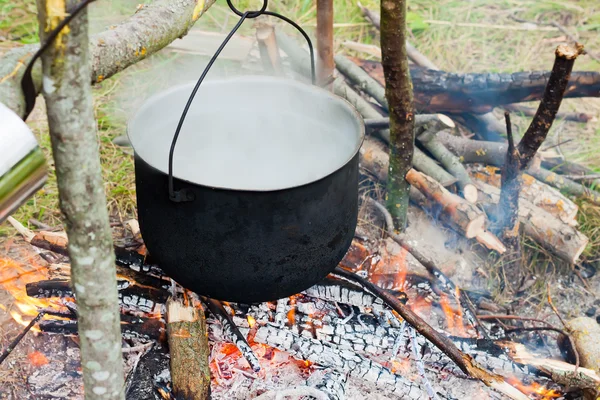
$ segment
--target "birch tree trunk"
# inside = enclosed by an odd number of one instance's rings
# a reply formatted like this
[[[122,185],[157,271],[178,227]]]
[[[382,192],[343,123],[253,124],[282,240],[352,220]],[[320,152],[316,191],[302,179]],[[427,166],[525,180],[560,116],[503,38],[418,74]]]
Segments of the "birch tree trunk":
[[[120,322],[112,239],[101,172],[91,89],[89,82],[91,67],[89,52],[87,11],[84,10],[66,27],[42,56],[42,92],[45,97],[59,192],[60,206],[64,216],[69,241],[68,248],[71,261],[71,277],[78,308],[78,323],[84,384],[85,399],[124,399],[124,381],[121,350]],[[78,2],[77,0],[37,0],[41,41]]]
[[[386,94],[390,115],[390,158],[387,191],[387,207],[393,218],[395,227],[402,232],[406,226],[410,184],[405,180],[405,176],[412,167],[414,148],[414,122],[413,91],[408,62],[406,44],[406,0],[383,0],[381,4],[381,34],[382,62],[386,84]]]

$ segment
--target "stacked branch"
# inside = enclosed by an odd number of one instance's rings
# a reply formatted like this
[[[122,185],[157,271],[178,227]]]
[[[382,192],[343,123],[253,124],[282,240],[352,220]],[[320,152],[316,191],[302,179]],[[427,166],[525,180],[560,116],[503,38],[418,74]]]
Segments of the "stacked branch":
[[[518,219],[523,228],[523,233],[528,237],[558,258],[570,264],[576,263],[589,242],[589,238],[580,232],[570,224],[566,223],[554,214],[537,206],[521,195],[518,200]],[[493,219],[498,219],[498,205],[500,201],[500,189],[480,181],[476,181],[479,189],[480,203],[488,215]]]
[[[502,172],[502,187],[499,205],[498,231],[502,233],[507,242],[513,247],[517,247],[519,242],[518,234],[519,206],[518,200],[521,189],[521,175],[531,164],[538,150],[544,141],[555,118],[568,85],[571,73],[575,60],[583,51],[583,46],[578,45],[574,48],[566,46],[558,46],[555,53],[555,62],[537,112],[520,142],[516,145],[513,140],[509,115],[506,111],[508,147]]]
[[[505,161],[504,156],[507,150],[507,144],[486,141],[472,140],[452,135],[447,132],[441,131],[436,135],[440,141],[464,163],[479,163],[502,167]],[[569,179],[540,167],[533,165],[526,172],[547,184],[556,188],[565,193],[584,198],[593,204],[600,205],[600,193],[590,189]]]

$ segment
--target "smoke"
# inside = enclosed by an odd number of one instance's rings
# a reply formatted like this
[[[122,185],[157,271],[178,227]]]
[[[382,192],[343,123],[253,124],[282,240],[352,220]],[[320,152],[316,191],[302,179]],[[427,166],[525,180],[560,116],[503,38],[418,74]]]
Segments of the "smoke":
[[[180,134],[175,154],[174,176],[205,185],[246,190],[274,190],[305,184],[323,178],[346,164],[358,150],[361,137],[360,120],[347,104],[324,91],[303,83],[265,80],[264,76],[270,74],[263,69],[254,36],[253,21],[246,21],[246,35],[234,37],[212,67],[195,97]],[[184,39],[175,41],[171,46],[130,68],[117,78],[117,85],[110,96],[124,121],[129,123],[129,134],[136,152],[149,163],[165,172],[168,168],[168,151],[182,112],[193,87],[226,34],[207,33],[210,27],[199,23]],[[170,93],[148,108],[147,104],[166,93]],[[253,77],[240,82],[240,76]]]

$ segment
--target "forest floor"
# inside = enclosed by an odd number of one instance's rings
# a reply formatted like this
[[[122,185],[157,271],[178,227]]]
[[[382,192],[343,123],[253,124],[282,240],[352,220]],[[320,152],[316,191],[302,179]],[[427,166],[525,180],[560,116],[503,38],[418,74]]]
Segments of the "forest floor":
[[[451,72],[512,72],[551,69],[556,46],[566,40],[565,32],[555,29],[553,23],[558,24],[579,40],[596,58],[600,57],[600,3],[596,0],[566,1],[540,0],[471,0],[409,0],[409,25],[413,44],[443,70]],[[118,222],[137,217],[132,149],[115,145],[112,139],[126,134],[126,124],[136,107],[151,94],[175,84],[195,79],[207,62],[206,58],[169,51],[164,51],[94,87],[94,99],[105,188],[112,218]],[[599,273],[589,281],[587,290],[568,267],[554,261],[537,248],[529,246],[526,263],[533,276],[542,277],[533,286],[526,300],[532,308],[531,315],[549,315],[542,308],[548,281],[553,283],[556,292],[570,287],[578,296],[567,294],[557,301],[559,310],[567,317],[582,315],[595,304],[600,282]],[[583,112],[596,116],[596,121],[586,124],[557,120],[548,135],[547,146],[556,145],[568,160],[578,162],[600,172],[600,99],[565,99],[560,110]],[[33,230],[28,221],[32,218],[58,229],[62,225],[43,100],[40,95],[35,109],[28,122],[44,151],[51,168],[48,183],[12,216]],[[35,0],[0,0],[0,54],[14,47],[38,41]],[[355,0],[335,0],[335,39],[337,51],[356,56],[342,44],[346,41],[379,44],[378,32],[362,16]],[[139,0],[100,1],[90,6],[92,32],[100,31],[134,13]],[[584,254],[587,265],[598,269],[600,265],[600,208],[580,201],[579,223],[581,231],[590,237],[590,245]],[[271,0],[270,8],[295,20],[312,34],[315,26],[315,0]],[[223,2],[217,2],[193,29],[227,32],[236,21]],[[9,328],[10,297],[0,293],[0,303],[6,308],[0,311],[0,343],[2,348],[18,331],[15,327]],[[8,250],[18,239],[10,224],[0,224],[0,258],[15,256]],[[577,59],[574,71],[600,71],[600,62],[587,55]],[[0,383],[19,386],[22,380],[3,367],[0,371]],[[514,17],[533,22],[528,30],[514,30]],[[513,121],[523,133],[531,118],[516,115]],[[259,1],[237,1],[238,8],[255,7]],[[247,23],[241,30],[242,35],[253,36],[252,23]],[[363,0],[361,5],[374,9],[380,4],[374,0]],[[497,271],[495,266],[490,266],[491,281]],[[227,69],[227,62],[222,62],[220,71]],[[17,360],[26,360],[22,353]],[[582,297],[588,297],[585,301],[575,300]],[[499,118],[502,111],[494,110]]]

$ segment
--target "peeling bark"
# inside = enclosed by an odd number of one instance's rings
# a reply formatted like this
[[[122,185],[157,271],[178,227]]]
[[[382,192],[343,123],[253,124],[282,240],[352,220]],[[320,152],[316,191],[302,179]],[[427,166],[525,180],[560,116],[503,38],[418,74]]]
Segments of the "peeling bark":
[[[91,62],[90,83],[97,83],[125,69],[167,46],[174,40],[186,35],[197,19],[199,19],[216,0],[184,0],[178,1],[160,0],[150,4],[146,4],[127,20],[116,26],[93,36],[88,43]],[[25,103],[20,83],[27,64],[40,45],[28,45],[11,50],[3,55],[0,64],[0,100],[20,116],[24,115]],[[36,65],[32,73],[35,86],[40,91],[42,86],[41,66]]]
[[[390,162],[387,189],[387,208],[393,216],[395,227],[402,232],[406,227],[410,185],[404,178],[412,166],[414,147],[414,118],[413,91],[406,49],[406,1],[400,1],[384,0],[381,5],[381,32],[382,62],[386,84],[385,92],[390,112]]]
[[[121,336],[114,253],[102,177],[89,77],[91,73],[88,40],[87,10],[83,10],[70,24],[42,56],[43,72],[43,93],[45,97],[61,207],[69,240],[68,249],[71,260],[71,280],[77,300],[78,320],[85,399],[124,399],[124,380],[121,350]],[[47,0],[38,0],[38,17],[42,39],[57,25],[69,8],[75,6],[78,1],[72,0],[51,6]]]

